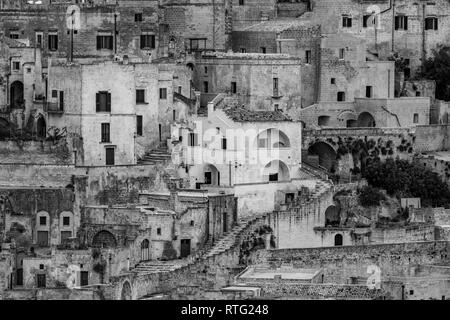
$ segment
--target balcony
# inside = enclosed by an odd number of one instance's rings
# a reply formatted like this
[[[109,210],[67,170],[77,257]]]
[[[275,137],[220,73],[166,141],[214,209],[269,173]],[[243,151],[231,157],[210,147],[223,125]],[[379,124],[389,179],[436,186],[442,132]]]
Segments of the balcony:
[[[45,112],[55,114],[62,114],[64,111],[63,105],[59,105],[61,104],[55,102],[51,102],[45,101],[43,104]]]

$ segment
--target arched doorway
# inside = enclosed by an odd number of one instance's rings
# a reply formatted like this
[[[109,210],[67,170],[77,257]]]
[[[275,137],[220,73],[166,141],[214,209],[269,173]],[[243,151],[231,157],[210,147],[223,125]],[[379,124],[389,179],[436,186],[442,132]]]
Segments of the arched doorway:
[[[322,142],[317,142],[310,146],[308,150],[308,155],[318,156],[318,159],[319,165],[325,168],[330,172],[334,172],[336,168],[336,156],[337,156],[336,152],[328,143]]]
[[[339,209],[334,205],[332,205],[328,207],[325,212],[325,226],[331,226],[336,227],[340,225],[340,218]]]
[[[92,246],[94,247],[107,248],[113,248],[117,246],[117,242],[114,236],[111,232],[104,230],[102,230],[95,234],[92,241]]]
[[[334,238],[334,245],[337,246],[342,246],[343,244],[343,236],[340,234],[336,234]]]
[[[362,112],[358,117],[358,127],[375,127],[376,125],[374,117],[368,112]]]
[[[121,292],[121,300],[132,300],[132,292],[130,283],[127,281],[126,280],[123,284]]]
[[[141,242],[141,261],[145,261],[150,260],[150,243],[148,239],[146,239]]]
[[[37,137],[41,138],[45,138],[46,136],[46,123],[44,118],[41,114],[37,120],[36,125],[36,131]]]
[[[20,81],[14,81],[10,86],[10,102],[11,108],[23,108],[24,106],[24,87],[22,82]]]
[[[219,186],[220,184],[220,173],[219,171],[214,165],[210,164],[206,164],[203,170],[204,178],[204,184],[209,185],[215,186]]]
[[[290,179],[290,175],[289,170],[287,166],[283,161],[278,160],[274,160],[270,162],[264,167],[263,174],[263,176],[265,181],[273,182],[282,181],[287,181]]]

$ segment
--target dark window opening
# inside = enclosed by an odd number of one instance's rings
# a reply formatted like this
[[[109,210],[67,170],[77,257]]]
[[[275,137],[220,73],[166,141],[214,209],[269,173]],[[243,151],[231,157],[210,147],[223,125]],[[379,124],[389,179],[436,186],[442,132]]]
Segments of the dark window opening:
[[[413,123],[418,123],[419,121],[419,117],[418,113],[414,113],[413,118]]]
[[[101,126],[101,142],[110,142],[110,124],[108,123],[102,123]]]
[[[43,217],[40,217],[39,220],[40,225],[41,225],[45,226],[47,221],[47,219],[44,215]]]
[[[145,34],[140,36],[140,48],[143,49],[154,49],[155,47],[155,35],[149,35]]]
[[[136,123],[137,127],[137,134],[138,136],[142,136],[143,134],[143,116],[141,115],[137,115],[137,125]]]
[[[40,288],[45,288],[46,286],[46,275],[44,274],[39,274],[35,275],[37,276],[37,287]]]
[[[312,63],[311,62],[311,50],[306,50],[305,53],[305,62],[308,64]]]
[[[425,20],[425,30],[438,30],[438,18],[436,17],[427,17]]]
[[[69,226],[70,224],[70,217],[63,217],[63,226]]]
[[[209,91],[209,85],[208,81],[204,81],[203,84],[204,93],[208,93]]]
[[[161,228],[157,228],[157,235],[161,235]]]
[[[190,134],[189,132],[188,141],[188,146],[197,146],[198,144],[198,135],[195,133],[191,132]]]
[[[58,35],[56,34],[49,34],[48,37],[48,48],[50,51],[54,51],[58,50]]]
[[[348,28],[352,27],[352,18],[348,16],[343,16],[342,19],[342,25],[344,28]]]
[[[159,95],[161,100],[163,100],[167,99],[167,88],[160,88],[160,93]]]
[[[136,92],[136,103],[145,103],[145,90],[143,89],[137,89]]]
[[[408,30],[408,17],[403,15],[399,15],[395,17],[395,30]]]
[[[372,86],[366,86],[366,98],[371,98],[372,96]]]
[[[331,84],[336,84],[336,79],[335,78],[331,78],[331,82],[330,80]]]
[[[274,97],[278,97],[279,95],[279,87],[278,78],[273,78],[273,95]]]
[[[222,138],[221,142],[221,146],[223,150],[226,150],[227,148],[227,140],[226,138]]]
[[[108,50],[112,50],[113,48],[113,36],[111,35],[98,35],[97,38],[97,50],[108,49]]]
[[[265,54],[266,52],[266,47],[261,47],[260,50],[261,48],[261,53]]]
[[[96,112],[111,112],[111,93],[105,91],[101,91],[96,93]]]
[[[114,165],[115,163],[115,152],[114,148],[106,148],[106,165]]]
[[[231,93],[236,94],[237,92],[237,83],[235,82],[231,82]]]
[[[345,101],[345,92],[340,91],[340,92],[337,93],[337,101]]]
[[[278,181],[278,173],[273,173],[275,174],[269,174],[269,181]]]
[[[142,13],[135,13],[135,22],[142,22]]]

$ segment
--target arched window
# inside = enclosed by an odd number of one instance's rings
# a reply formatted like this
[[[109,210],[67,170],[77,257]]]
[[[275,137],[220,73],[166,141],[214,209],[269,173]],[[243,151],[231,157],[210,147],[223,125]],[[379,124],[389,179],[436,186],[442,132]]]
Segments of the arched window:
[[[122,287],[121,294],[121,300],[131,300],[132,296],[132,292],[130,283],[127,281],[125,281]]]

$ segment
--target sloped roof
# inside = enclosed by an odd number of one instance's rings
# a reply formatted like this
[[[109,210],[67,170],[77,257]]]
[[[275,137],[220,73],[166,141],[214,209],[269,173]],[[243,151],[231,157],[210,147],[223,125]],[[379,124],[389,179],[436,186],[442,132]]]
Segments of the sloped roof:
[[[236,106],[230,106],[223,109],[223,110],[227,116],[236,122],[263,122],[286,121],[292,121],[292,119],[281,111],[280,110],[272,111],[257,111],[249,110],[244,107]]]

